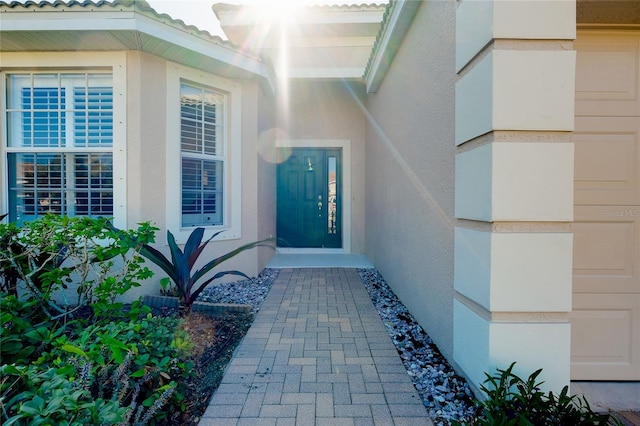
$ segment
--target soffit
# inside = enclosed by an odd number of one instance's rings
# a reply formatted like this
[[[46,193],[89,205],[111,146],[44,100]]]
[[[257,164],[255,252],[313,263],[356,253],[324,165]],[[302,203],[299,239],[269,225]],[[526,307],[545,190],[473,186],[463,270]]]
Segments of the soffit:
[[[286,73],[289,78],[333,79],[338,78],[361,79],[370,53],[378,33],[386,6],[374,4],[331,6],[308,6],[300,9],[292,22],[283,28],[265,19],[252,7],[219,3],[213,5],[213,9],[220,22],[222,28],[231,42],[238,46],[242,46],[243,51],[263,55],[271,59],[280,73]],[[280,60],[286,56],[286,64]]]
[[[10,2],[0,1],[0,51],[9,52],[50,51],[104,51],[137,50],[152,54],[184,65],[232,78],[249,78],[262,77],[273,92],[273,73],[270,65],[257,55],[238,51],[231,43],[167,15],[158,13],[143,0],[117,0],[113,2],[103,1],[72,1]]]
[[[359,5],[307,6],[300,9],[304,12],[296,17],[295,25],[290,25],[287,32],[291,38],[306,38],[375,37],[379,31],[381,19],[386,5],[368,4]],[[247,6],[218,3],[213,5],[214,12],[218,18],[225,33],[231,42],[239,46],[244,45],[252,45],[256,43],[256,26],[264,26],[266,22],[261,22],[262,17],[256,15],[255,10]],[[280,37],[276,28],[265,27],[259,42],[268,47]]]

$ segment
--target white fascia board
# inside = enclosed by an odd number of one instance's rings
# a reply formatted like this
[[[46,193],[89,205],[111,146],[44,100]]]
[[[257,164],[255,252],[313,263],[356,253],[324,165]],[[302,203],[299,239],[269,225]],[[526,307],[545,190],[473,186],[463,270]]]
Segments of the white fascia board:
[[[131,12],[89,12],[68,13],[54,12],[45,12],[10,14],[3,14],[1,22],[0,31],[137,31],[219,61],[248,72],[265,79],[273,94],[275,89],[275,76],[270,69],[261,59],[243,54],[214,41],[204,39],[188,32],[137,13]]]
[[[379,24],[385,8],[380,8],[376,10],[339,10],[321,11],[307,10],[303,8],[300,13],[294,17],[296,24],[302,27],[306,25],[316,25],[339,24],[353,25],[362,24]],[[261,15],[257,15],[254,10],[248,13],[241,11],[234,11],[232,12],[220,13],[219,20],[222,28],[229,27],[248,27],[252,28],[258,25],[264,25],[268,23],[268,19]]]
[[[362,76],[364,69],[363,67],[341,68],[331,67],[323,68],[319,68],[293,68],[289,69],[287,75],[289,78],[302,79],[356,79],[360,80]]]
[[[325,13],[311,13],[307,16],[303,16],[301,20],[303,25],[306,24],[347,24],[351,25],[364,24],[376,24],[380,23],[381,17],[384,13],[384,9],[374,11],[348,10],[333,11]]]
[[[5,13],[1,14],[0,24],[0,31],[71,31],[75,30],[79,31],[100,30],[131,30],[132,26],[131,22],[135,20],[135,12],[85,12],[26,12],[24,13]],[[100,19],[96,19],[99,15]]]
[[[271,92],[275,94],[276,78],[274,72],[264,61],[259,58],[243,54],[224,45],[189,34],[179,29],[168,26],[161,26],[155,21],[146,17],[139,17],[136,21],[136,29],[141,32],[156,38],[170,42],[178,46],[215,59],[265,79]]]
[[[398,42],[392,43],[393,40],[401,41],[408,31],[412,21],[421,2],[412,0],[397,0],[394,5],[389,18],[376,50],[372,58],[369,72],[364,77],[368,93],[375,93],[379,87],[385,75],[396,52],[394,46],[399,46]]]
[[[157,21],[143,17],[139,17],[134,21],[135,25],[132,29],[136,30],[158,39],[166,41],[209,57],[213,58],[258,75],[261,70],[262,61],[258,58],[245,55],[230,48],[212,41],[203,39],[180,30],[169,26],[158,25]]]
[[[304,37],[287,39],[287,44],[289,48],[320,47],[324,48],[331,47],[371,47],[375,41],[375,36],[335,36],[333,37]]]

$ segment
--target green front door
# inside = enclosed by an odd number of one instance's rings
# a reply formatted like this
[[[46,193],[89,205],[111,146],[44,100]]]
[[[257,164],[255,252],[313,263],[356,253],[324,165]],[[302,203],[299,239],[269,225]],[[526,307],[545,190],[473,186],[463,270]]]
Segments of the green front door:
[[[308,248],[342,248],[341,223],[341,149],[293,148],[287,160],[278,165],[277,180],[277,226],[278,246],[283,247]]]

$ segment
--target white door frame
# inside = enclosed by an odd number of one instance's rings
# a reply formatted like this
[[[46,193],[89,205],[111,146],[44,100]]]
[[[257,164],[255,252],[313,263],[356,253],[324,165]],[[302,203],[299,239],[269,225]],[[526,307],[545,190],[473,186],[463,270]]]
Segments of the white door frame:
[[[351,141],[344,139],[298,139],[294,140],[276,139],[275,144],[276,148],[335,148],[342,149],[342,214],[342,248],[338,249],[332,249],[314,248],[310,249],[300,248],[277,248],[277,252],[281,253],[316,254],[347,254],[351,253],[352,191],[351,183],[352,181],[351,170]]]

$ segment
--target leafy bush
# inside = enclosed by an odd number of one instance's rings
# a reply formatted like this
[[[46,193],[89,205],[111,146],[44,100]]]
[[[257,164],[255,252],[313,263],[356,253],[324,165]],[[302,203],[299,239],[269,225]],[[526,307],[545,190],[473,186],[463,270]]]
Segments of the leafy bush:
[[[153,317],[149,314],[142,319],[90,325],[76,334],[68,329],[74,326],[73,321],[67,325],[68,334],[48,335],[51,339],[35,361],[6,364],[3,355],[0,386],[0,400],[4,424],[144,424],[166,417],[166,411],[159,410],[165,405],[169,411],[181,410],[184,405],[184,389],[180,386],[191,374],[193,365],[187,358],[190,345],[187,334],[179,330],[179,319]]]
[[[30,357],[39,345],[31,339],[34,329],[30,320],[34,302],[19,301],[13,294],[0,293],[0,357],[3,363],[25,363],[29,361]]]
[[[68,315],[72,311],[88,306],[104,310],[129,289],[140,285],[139,281],[149,278],[153,274],[144,265],[144,259],[138,254],[143,245],[153,241],[155,229],[147,223],[140,224],[137,230],[115,230],[106,218],[71,217],[48,215],[19,227],[16,223],[0,224],[0,291],[28,300],[35,300],[34,308],[40,311],[45,319],[54,319]],[[77,284],[77,301],[64,301],[64,292],[72,282]],[[58,301],[53,297],[56,292],[63,297],[63,301]]]
[[[117,401],[112,401],[101,399],[92,399],[88,391],[77,381],[70,376],[68,368],[41,368],[35,365],[3,365],[0,371],[4,380],[0,383],[4,421],[3,425],[61,425],[118,424],[124,420],[127,409],[119,405]]]
[[[152,275],[139,253],[144,245],[153,241],[155,229],[148,224],[140,224],[137,230],[122,231],[114,228],[107,219],[74,218],[48,216],[24,225],[0,224],[0,424],[15,425],[155,424],[165,418],[168,412],[183,410],[185,384],[193,372],[189,354],[191,344],[178,319],[152,317],[146,307],[136,300],[126,311],[116,298]],[[77,287],[77,302],[70,304],[53,296],[63,292],[73,282]]]
[[[568,386],[564,387],[558,396],[552,392],[545,393],[539,389],[543,382],[536,381],[542,370],[538,370],[533,373],[525,380],[513,373],[514,362],[506,370],[498,369],[498,373],[492,376],[486,373],[485,385],[481,385],[481,390],[487,395],[487,399],[481,402],[482,415],[476,420],[475,425],[491,425],[496,426],[505,425],[522,426],[526,425],[545,426],[608,425],[610,421],[617,421],[607,414],[600,414],[593,412],[586,399],[568,395]]]
[[[143,245],[140,253],[145,257],[160,267],[168,276],[175,285],[183,309],[188,311],[199,295],[211,282],[226,275],[238,275],[249,279],[246,274],[236,270],[218,272],[211,277],[204,279],[205,275],[212,271],[215,267],[246,250],[256,247],[265,245],[271,238],[246,244],[241,246],[210,261],[196,271],[192,272],[196,262],[210,241],[223,231],[218,232],[206,241],[202,242],[204,235],[204,228],[199,227],[194,229],[188,239],[183,252],[178,246],[172,233],[167,230],[167,239],[171,254],[171,261],[159,251],[147,244]],[[203,278],[203,282],[199,283]]]

